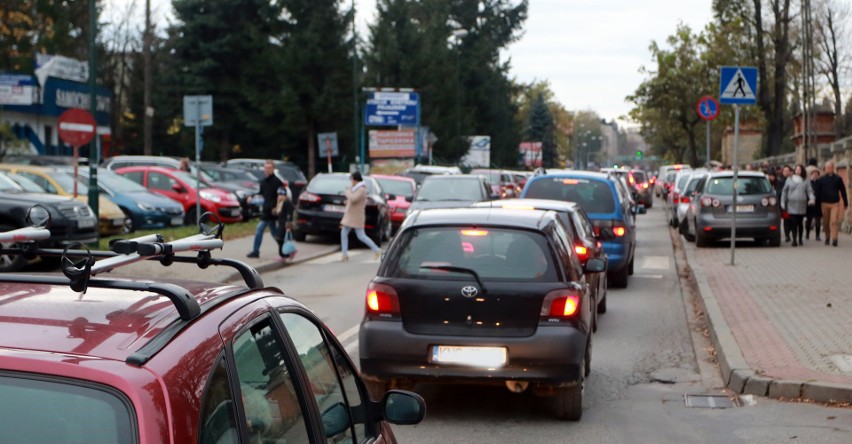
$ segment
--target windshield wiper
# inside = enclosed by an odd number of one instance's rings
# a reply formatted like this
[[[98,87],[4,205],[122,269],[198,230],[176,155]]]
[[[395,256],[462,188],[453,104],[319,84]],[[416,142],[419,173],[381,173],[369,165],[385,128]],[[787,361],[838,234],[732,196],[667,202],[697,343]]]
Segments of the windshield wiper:
[[[463,267],[440,265],[423,265],[419,267],[422,269],[438,270],[450,272],[464,273],[471,274],[479,285],[482,290],[482,294],[486,294],[487,291],[482,281],[477,273],[472,269]]]

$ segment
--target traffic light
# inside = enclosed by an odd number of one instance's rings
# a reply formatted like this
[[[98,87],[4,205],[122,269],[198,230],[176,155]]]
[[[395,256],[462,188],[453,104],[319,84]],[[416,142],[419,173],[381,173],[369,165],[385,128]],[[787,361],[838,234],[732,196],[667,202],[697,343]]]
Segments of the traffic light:
[[[642,159],[644,156],[644,154],[642,150],[637,150],[635,154],[638,159]]]

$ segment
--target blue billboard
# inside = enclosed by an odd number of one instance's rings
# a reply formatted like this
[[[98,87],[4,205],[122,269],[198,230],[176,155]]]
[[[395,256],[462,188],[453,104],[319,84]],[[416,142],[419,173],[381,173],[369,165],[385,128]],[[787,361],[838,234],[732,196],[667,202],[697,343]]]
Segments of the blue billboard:
[[[416,126],[418,122],[419,108],[420,104],[419,99],[419,94],[415,92],[373,92],[367,100],[364,117],[364,123],[368,126]]]

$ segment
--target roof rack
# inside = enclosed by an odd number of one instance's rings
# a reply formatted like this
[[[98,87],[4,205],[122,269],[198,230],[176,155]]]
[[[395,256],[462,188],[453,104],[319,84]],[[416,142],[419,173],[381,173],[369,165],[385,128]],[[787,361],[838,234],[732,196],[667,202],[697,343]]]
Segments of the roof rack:
[[[209,250],[221,249],[224,243],[221,237],[224,226],[213,213],[204,213],[199,223],[201,233],[166,243],[160,235],[149,235],[127,240],[115,240],[110,243],[110,251],[91,251],[81,244],[71,245],[63,249],[39,249],[36,242],[49,239],[50,233],[46,227],[49,223],[49,216],[41,219],[42,213],[33,207],[27,217],[30,222],[38,216],[38,226],[22,228],[0,234],[0,242],[16,242],[19,248],[0,249],[0,254],[19,254],[30,259],[39,256],[61,256],[61,270],[65,277],[0,274],[0,282],[29,283],[39,283],[57,285],[68,285],[72,290],[85,293],[89,287],[149,291],[168,297],[175,306],[181,319],[187,321],[197,317],[202,310],[190,291],[174,284],[102,279],[91,279],[95,275],[113,270],[122,266],[145,260],[159,260],[165,267],[174,263],[196,263],[202,270],[212,265],[228,266],[237,269],[249,289],[263,288],[262,279],[255,269],[242,262],[234,260],[213,258]],[[174,255],[185,251],[197,251],[198,255],[194,257]],[[211,229],[206,224],[215,218],[216,225]]]

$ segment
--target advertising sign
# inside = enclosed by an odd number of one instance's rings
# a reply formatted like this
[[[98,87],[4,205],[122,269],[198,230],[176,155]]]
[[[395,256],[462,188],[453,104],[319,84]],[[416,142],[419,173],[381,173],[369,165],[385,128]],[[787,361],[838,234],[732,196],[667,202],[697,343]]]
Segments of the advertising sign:
[[[0,76],[0,105],[31,105],[36,102],[34,95],[37,91],[33,83],[33,77],[25,75],[4,74]]]
[[[490,136],[472,136],[467,139],[470,141],[470,148],[467,154],[462,158],[461,162],[462,164],[473,168],[482,167],[486,168],[490,167]]]
[[[419,108],[419,94],[414,92],[374,92],[367,100],[364,117],[366,126],[413,126],[417,124]]]
[[[542,142],[522,142],[519,147],[525,167],[540,167],[542,164]]]
[[[43,87],[46,83],[47,77],[59,78],[79,82],[87,82],[89,77],[88,68],[88,63],[78,60],[62,56],[49,56],[41,54],[37,58],[37,67],[34,73]]]
[[[416,151],[416,132],[409,130],[369,130],[369,154],[371,159],[382,158],[396,158],[415,157]]]
[[[317,136],[319,156],[324,157],[330,156],[331,157],[335,157],[339,156],[338,139],[336,131],[329,133],[319,133]]]

